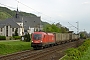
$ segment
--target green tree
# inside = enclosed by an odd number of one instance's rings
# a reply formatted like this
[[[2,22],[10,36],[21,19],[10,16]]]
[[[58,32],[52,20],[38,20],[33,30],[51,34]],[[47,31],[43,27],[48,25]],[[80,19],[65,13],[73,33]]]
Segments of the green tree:
[[[66,33],[70,30],[69,29],[65,27],[61,27],[61,31],[62,33]]]
[[[59,28],[54,24],[51,25],[52,31],[50,32],[60,32],[60,28]]]
[[[24,35],[24,41],[29,42],[30,42],[31,38],[30,39],[30,34],[28,33]]]
[[[88,34],[86,31],[83,31],[78,34],[80,34],[80,38],[87,38]]]
[[[61,33],[65,33],[69,31],[69,29],[65,27],[62,27],[62,26],[58,24],[59,25],[55,24],[49,24],[45,26],[43,30],[46,32],[56,32]]]

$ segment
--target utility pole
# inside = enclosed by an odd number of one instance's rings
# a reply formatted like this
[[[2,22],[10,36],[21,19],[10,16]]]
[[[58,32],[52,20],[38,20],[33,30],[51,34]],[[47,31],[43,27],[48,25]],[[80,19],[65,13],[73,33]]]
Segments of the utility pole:
[[[77,29],[77,34],[79,34],[79,22],[75,22],[77,23],[77,27],[74,26],[68,22],[71,26]]]
[[[80,39],[79,27],[79,22],[75,22],[77,23],[77,33],[79,36]]]
[[[75,22],[77,23],[77,34],[79,34],[79,22]]]
[[[84,31],[85,33],[85,28]]]
[[[42,22],[40,18],[39,28],[39,32],[41,29],[41,22]]]
[[[34,33],[35,31],[35,20],[34,22]]]
[[[22,25],[21,23],[22,27],[21,25],[22,29],[22,41],[24,41],[24,28],[23,17],[22,18]]]

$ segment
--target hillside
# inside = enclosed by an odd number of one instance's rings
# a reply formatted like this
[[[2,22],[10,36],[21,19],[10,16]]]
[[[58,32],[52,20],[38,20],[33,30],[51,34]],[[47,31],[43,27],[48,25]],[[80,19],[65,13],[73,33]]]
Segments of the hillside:
[[[50,24],[47,22],[45,22],[41,21],[41,24],[44,29],[43,30],[47,32],[65,32],[69,31],[69,29],[64,27],[59,26],[60,24],[58,26],[58,22],[57,24]],[[4,20],[8,18],[15,17],[16,13],[16,11],[13,11],[5,7],[0,7],[0,20]],[[37,17],[37,16],[31,13],[21,12],[19,12],[19,13],[20,16],[24,16]]]
[[[15,17],[16,11],[15,10],[13,11],[5,7],[1,7],[0,5],[0,20],[4,20],[8,18]],[[20,16],[26,16],[37,17],[37,16],[31,13],[21,12],[19,12]],[[41,22],[41,23],[43,26],[48,24],[50,23],[45,22]]]
[[[14,17],[16,13],[16,11],[13,11],[5,7],[0,7],[0,20],[2,20],[12,17]],[[22,16],[26,16],[37,17],[37,16],[31,13],[21,12],[18,13]]]

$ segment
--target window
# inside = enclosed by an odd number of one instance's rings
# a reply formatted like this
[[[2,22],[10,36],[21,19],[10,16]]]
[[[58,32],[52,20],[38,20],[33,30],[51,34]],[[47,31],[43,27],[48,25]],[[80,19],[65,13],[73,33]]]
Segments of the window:
[[[2,33],[2,29],[1,27],[1,31]]]
[[[6,36],[8,36],[8,26],[6,26]]]
[[[18,32],[18,28],[16,28],[15,31]]]
[[[26,20],[25,22],[27,22]]]
[[[33,35],[35,40],[40,40],[42,36],[41,34],[35,34]]]
[[[12,28],[12,32],[14,32],[14,28]]]

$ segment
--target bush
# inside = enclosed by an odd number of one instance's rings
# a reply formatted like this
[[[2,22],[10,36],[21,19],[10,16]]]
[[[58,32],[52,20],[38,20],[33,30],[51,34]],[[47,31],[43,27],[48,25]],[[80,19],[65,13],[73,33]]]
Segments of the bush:
[[[83,45],[79,47],[78,46],[78,50],[82,52],[83,55],[84,53],[84,52],[89,48],[85,46],[87,45]]]
[[[68,56],[70,60],[74,60],[79,58],[80,56],[81,58],[81,52],[77,49],[73,48],[71,48],[66,51],[67,55]]]
[[[13,36],[13,37],[15,40],[20,39],[21,39],[21,36]]]
[[[29,34],[25,34],[24,37],[24,41],[29,42],[30,42],[31,38],[30,39],[30,34],[28,33]]]
[[[61,60],[79,60],[85,53],[88,49],[88,48],[90,45],[90,38],[89,40],[85,40],[85,41],[82,45],[77,48],[71,48],[65,51],[67,55],[66,57]]]
[[[0,36],[0,40],[6,40],[6,37],[4,36]]]
[[[83,43],[85,44],[82,44],[79,48],[78,46],[78,50],[82,52],[83,55],[84,53],[88,48],[90,45],[90,40],[87,40]]]

